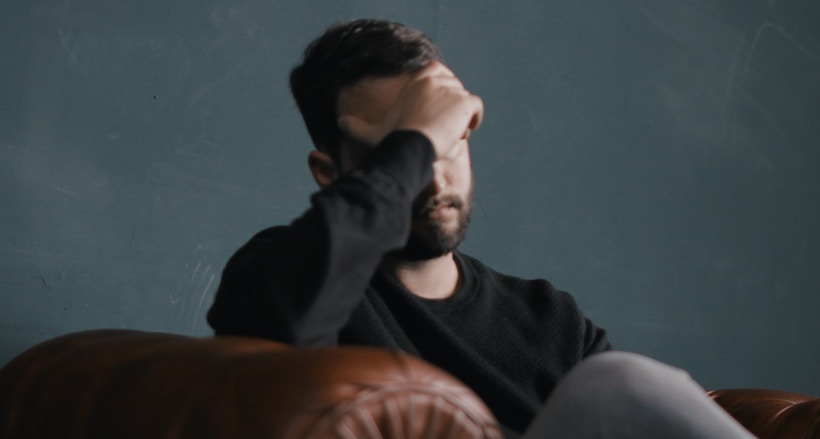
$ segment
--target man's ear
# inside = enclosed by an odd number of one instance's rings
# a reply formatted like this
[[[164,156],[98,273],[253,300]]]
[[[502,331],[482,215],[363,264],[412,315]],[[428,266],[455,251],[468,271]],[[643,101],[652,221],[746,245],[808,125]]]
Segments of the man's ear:
[[[309,153],[308,164],[314,179],[320,188],[324,188],[331,184],[337,177],[337,169],[331,157],[325,153],[317,150],[313,150]]]

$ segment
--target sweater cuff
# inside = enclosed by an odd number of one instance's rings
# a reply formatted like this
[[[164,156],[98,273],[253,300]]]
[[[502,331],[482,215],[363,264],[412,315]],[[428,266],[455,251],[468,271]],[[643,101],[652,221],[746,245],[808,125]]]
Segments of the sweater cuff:
[[[421,191],[433,178],[433,172],[432,165],[436,157],[434,148],[430,140],[419,131],[409,130],[399,130],[391,133],[382,140],[373,150],[363,164],[363,168],[369,170],[378,169],[398,181],[410,192],[414,194]]]

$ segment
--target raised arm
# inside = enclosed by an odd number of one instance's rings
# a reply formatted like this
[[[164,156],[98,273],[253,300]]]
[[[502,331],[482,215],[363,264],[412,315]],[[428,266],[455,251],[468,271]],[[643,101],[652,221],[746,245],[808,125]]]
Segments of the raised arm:
[[[261,232],[235,254],[225,268],[215,302],[208,314],[208,321],[218,334],[259,336],[300,345],[327,345],[336,343],[338,334],[363,296],[369,281],[386,253],[404,246],[410,231],[413,200],[432,179],[434,161],[458,153],[460,148],[466,148],[466,136],[480,124],[484,108],[480,98],[467,92],[459,80],[442,64],[434,63],[429,67],[412,75],[378,79],[399,82],[389,84],[397,93],[384,103],[387,111],[358,113],[340,104],[339,125],[351,140],[367,149],[364,159],[312,197],[310,209],[288,226],[272,228]]]
[[[434,153],[429,141],[418,132],[400,131],[385,138],[362,167],[340,178],[311,198],[312,207],[288,226],[264,230],[255,236],[232,257],[225,268],[215,301],[208,315],[208,322],[218,334],[258,336],[299,345],[322,345],[335,344],[337,335],[362,297],[368,283],[385,252],[403,247],[409,232],[412,200],[431,178]]]

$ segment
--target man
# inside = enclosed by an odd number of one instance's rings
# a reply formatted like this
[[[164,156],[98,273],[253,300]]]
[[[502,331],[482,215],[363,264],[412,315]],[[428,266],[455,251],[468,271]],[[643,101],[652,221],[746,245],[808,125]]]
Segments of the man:
[[[580,431],[575,427],[567,433],[556,426],[580,412],[577,424],[590,424],[587,417],[598,419],[612,407],[584,408],[565,414],[573,399],[605,400],[585,393],[590,372],[599,378],[614,370],[662,369],[658,382],[665,382],[672,373],[660,366],[632,358],[621,360],[582,361],[611,348],[604,331],[585,318],[571,297],[543,280],[524,280],[501,274],[457,250],[469,224],[473,189],[468,137],[482,123],[483,105],[443,63],[435,45],[422,33],[393,22],[362,20],[333,26],[307,48],[302,63],[291,72],[291,87],[316,149],[309,154],[308,165],[321,190],[311,197],[311,208],[289,225],[263,230],[242,247],[227,264],[208,321],[218,335],[242,335],[264,337],[297,345],[359,344],[399,349],[426,360],[450,372],[471,387],[489,406],[510,438],[523,434],[541,411],[529,436],[562,437]],[[562,396],[554,409],[541,409],[554,390]],[[619,398],[624,393],[607,385],[592,389],[606,388]]]

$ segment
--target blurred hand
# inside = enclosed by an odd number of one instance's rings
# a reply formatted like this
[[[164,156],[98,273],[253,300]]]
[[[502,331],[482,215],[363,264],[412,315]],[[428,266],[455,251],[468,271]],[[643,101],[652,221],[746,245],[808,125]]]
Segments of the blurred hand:
[[[432,142],[438,158],[445,158],[458,154],[456,146],[469,136],[470,132],[478,128],[482,122],[484,109],[482,98],[467,91],[459,79],[443,63],[436,62],[410,77],[399,93],[397,99],[389,108],[380,122],[374,124],[352,114],[342,114],[338,121],[340,128],[349,136],[363,143],[374,146],[390,133],[397,130],[416,130],[424,134]]]

